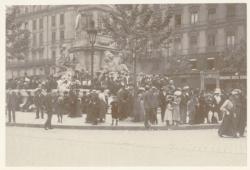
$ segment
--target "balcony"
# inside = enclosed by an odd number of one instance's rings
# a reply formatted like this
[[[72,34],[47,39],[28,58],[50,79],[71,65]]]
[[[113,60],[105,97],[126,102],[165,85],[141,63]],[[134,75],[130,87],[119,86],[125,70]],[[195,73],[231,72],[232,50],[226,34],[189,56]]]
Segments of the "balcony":
[[[55,60],[53,59],[39,59],[37,60],[33,60],[21,61],[11,62],[7,62],[6,65],[7,69],[20,68],[25,68],[36,67],[49,65],[53,65],[55,62]]]

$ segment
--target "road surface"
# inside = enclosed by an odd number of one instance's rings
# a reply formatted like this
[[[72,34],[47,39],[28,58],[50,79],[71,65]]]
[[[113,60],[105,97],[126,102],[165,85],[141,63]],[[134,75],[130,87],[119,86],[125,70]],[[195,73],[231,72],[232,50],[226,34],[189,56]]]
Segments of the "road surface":
[[[246,137],[237,139],[233,138],[219,138],[216,130],[193,130],[161,131],[125,131],[71,130],[54,129],[47,131],[40,128],[6,127],[6,166],[246,166],[247,158],[246,144],[247,140]]]

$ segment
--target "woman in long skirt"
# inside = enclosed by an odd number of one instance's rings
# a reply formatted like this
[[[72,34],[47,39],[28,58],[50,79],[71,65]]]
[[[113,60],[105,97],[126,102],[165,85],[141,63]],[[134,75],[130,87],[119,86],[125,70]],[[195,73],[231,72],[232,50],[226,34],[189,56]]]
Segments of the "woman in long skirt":
[[[136,98],[136,99],[134,103],[134,107],[133,111],[134,119],[135,122],[139,122],[144,121],[144,117],[145,111],[143,102],[142,98],[142,94],[140,93],[139,93]]]
[[[172,113],[173,115],[173,110],[172,101],[169,101],[166,107],[165,116],[166,125],[168,128],[171,124],[172,126],[173,117]]]
[[[181,99],[180,96],[175,96],[173,104],[173,124],[176,125],[180,122],[180,103]]]
[[[223,135],[235,137],[238,137],[237,126],[238,116],[240,108],[238,107],[239,105],[239,94],[237,91],[233,90],[229,99],[224,102],[220,109],[224,114],[222,122],[220,127],[218,131],[219,136],[222,137]]]

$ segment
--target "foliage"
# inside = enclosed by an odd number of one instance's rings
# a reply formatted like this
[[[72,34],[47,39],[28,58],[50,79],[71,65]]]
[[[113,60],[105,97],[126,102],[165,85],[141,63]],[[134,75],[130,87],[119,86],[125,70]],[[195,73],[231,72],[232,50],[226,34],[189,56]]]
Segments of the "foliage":
[[[167,60],[166,73],[169,75],[179,74],[188,73],[186,72],[190,71],[191,67],[190,60],[189,62],[188,57],[184,56],[180,57],[174,56],[170,56]]]
[[[242,40],[239,45],[238,45],[234,48],[226,50],[223,56],[221,56],[223,61],[220,63],[222,63],[220,67],[220,71],[226,73],[246,73],[247,64],[246,51],[246,42],[243,40]]]
[[[171,8],[169,5],[160,5],[161,9],[157,8],[157,6],[141,4],[132,4],[130,5],[113,5],[107,16],[103,19],[104,25],[108,34],[114,39],[118,46],[118,50],[122,51],[123,56],[125,60],[132,57],[131,55],[133,51],[138,57],[145,56],[148,54],[147,52],[153,49],[156,50],[161,47],[162,43],[169,38],[170,34],[169,25],[171,17],[172,17]]]
[[[19,9],[18,6],[12,6],[7,8],[6,17],[6,49],[7,59],[25,59],[26,56],[27,58],[29,46],[29,38],[30,34],[28,30],[24,28],[22,28],[23,24],[22,22],[17,20],[17,17],[19,13]]]

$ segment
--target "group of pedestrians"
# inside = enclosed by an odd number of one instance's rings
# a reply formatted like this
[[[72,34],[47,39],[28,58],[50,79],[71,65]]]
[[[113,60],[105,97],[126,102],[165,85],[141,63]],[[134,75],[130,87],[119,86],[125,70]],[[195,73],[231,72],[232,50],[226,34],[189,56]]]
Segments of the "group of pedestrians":
[[[50,83],[45,86],[38,86],[33,95],[30,91],[23,101],[20,92],[15,93],[13,90],[7,90],[7,111],[10,123],[12,118],[15,123],[15,110],[28,111],[36,110],[35,119],[44,118],[44,113],[48,113],[45,129],[51,128],[51,118],[53,114],[57,115],[58,122],[62,124],[64,115],[71,117],[80,117],[86,113],[86,123],[91,123],[94,125],[106,121],[106,114],[111,112],[112,120],[111,125],[118,125],[119,122],[129,117],[135,122],[144,122],[145,127],[148,128],[153,125],[157,124],[161,121],[165,123],[167,127],[183,124],[222,123],[222,127],[219,134],[223,136],[224,130],[228,128],[227,124],[233,124],[234,130],[233,134],[237,133],[242,134],[242,130],[246,125],[246,98],[240,90],[236,90],[239,96],[237,100],[233,98],[235,91],[228,95],[218,88],[213,91],[202,91],[198,89],[193,89],[187,86],[181,87],[176,87],[173,80],[169,80],[166,76],[152,75],[139,75],[137,82],[137,89],[132,85],[128,75],[124,75],[118,74],[118,77],[107,75],[102,76],[101,82],[97,89],[91,89],[83,92],[79,89],[75,87],[64,91],[56,90],[49,87],[55,88],[54,83]],[[236,105],[232,108],[241,108],[227,111],[228,105]],[[227,123],[228,115],[236,115],[238,116],[231,116],[229,120],[235,123]],[[160,114],[160,121],[156,116]],[[242,126],[238,125],[241,121]],[[237,131],[236,129],[242,129]]]

